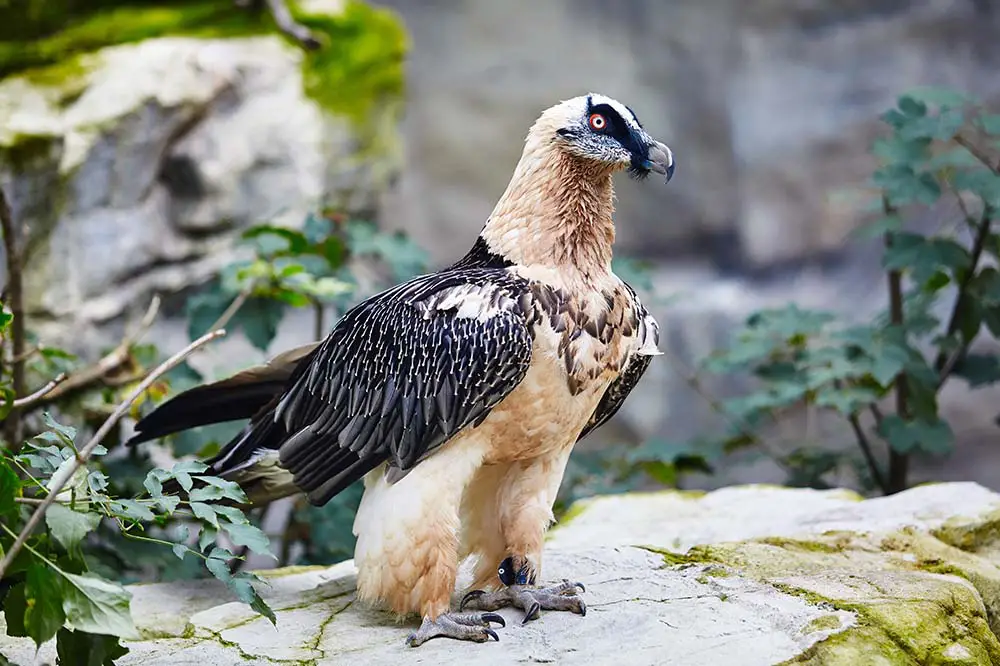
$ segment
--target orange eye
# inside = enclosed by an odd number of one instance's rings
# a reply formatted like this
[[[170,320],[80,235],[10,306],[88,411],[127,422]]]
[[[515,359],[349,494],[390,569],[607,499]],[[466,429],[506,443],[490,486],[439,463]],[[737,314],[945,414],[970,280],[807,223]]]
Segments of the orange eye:
[[[593,130],[598,131],[602,131],[606,128],[607,122],[604,116],[598,113],[590,114],[589,121],[589,125]]]

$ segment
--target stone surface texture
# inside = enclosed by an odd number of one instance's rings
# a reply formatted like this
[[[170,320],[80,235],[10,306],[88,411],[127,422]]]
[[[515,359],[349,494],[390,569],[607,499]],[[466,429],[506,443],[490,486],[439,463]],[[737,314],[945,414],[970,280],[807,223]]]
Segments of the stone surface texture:
[[[522,627],[519,611],[502,610],[508,622],[497,643],[471,644],[438,638],[414,650],[403,645],[412,624],[397,625],[385,614],[364,608],[354,600],[355,569],[351,560],[334,566],[279,569],[262,572],[269,585],[262,592],[277,614],[277,628],[233,600],[215,582],[133,585],[132,613],[141,634],[120,666],[275,664],[488,664],[555,663],[745,666],[788,664],[854,666],[907,664],[1000,665],[1000,496],[971,482],[921,486],[888,498],[864,500],[848,490],[819,491],[765,486],[732,487],[708,493],[673,492],[597,497],[577,503],[549,535],[543,577],[548,582],[570,577],[586,584],[587,616],[550,612]],[[21,666],[53,663],[51,644],[36,655],[30,641],[1,637],[0,651]]]

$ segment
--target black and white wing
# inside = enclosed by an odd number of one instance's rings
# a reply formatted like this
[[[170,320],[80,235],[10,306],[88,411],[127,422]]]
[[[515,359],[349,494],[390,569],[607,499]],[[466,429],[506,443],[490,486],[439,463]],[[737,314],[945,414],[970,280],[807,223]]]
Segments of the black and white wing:
[[[281,465],[293,474],[295,483],[315,505],[320,505],[385,461],[404,473],[469,424],[477,424],[522,381],[531,361],[533,334],[528,318],[530,305],[524,281],[501,269],[468,268],[419,277],[371,298],[346,313],[330,335],[296,371],[277,403],[217,458],[219,464],[253,459],[255,450],[278,448]]]
[[[661,354],[657,348],[659,337],[658,324],[641,303],[632,288],[625,284],[638,312],[637,341],[637,349],[629,359],[618,378],[609,385],[593,414],[579,435],[578,441],[611,419],[619,410],[628,396],[644,375],[653,356]]]

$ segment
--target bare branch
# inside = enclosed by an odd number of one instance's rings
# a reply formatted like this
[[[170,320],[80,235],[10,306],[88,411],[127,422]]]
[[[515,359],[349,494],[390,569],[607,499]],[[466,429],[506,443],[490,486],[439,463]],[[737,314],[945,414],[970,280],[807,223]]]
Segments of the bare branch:
[[[284,0],[266,0],[267,6],[279,30],[300,43],[306,48],[312,50],[318,49],[321,45],[320,41],[305,27],[295,21]]]
[[[909,456],[898,452],[889,444],[889,476],[887,485],[888,493],[895,493],[906,489],[908,473]],[[887,276],[890,306],[891,323],[895,326],[902,327],[904,323],[902,278],[900,270],[890,270]],[[899,417],[906,419],[909,415],[909,384],[905,371],[898,374],[895,380],[896,398],[896,410]],[[891,231],[884,234],[884,244],[886,248],[891,248],[894,240],[894,235]],[[888,215],[896,212],[883,195],[883,211]]]
[[[252,282],[246,286],[236,297],[226,309],[212,325],[207,330],[214,330],[226,327],[231,320],[243,306],[251,295],[254,286]]]
[[[225,330],[216,330],[205,334],[165,361],[152,371],[140,385],[117,408],[79,451],[72,466],[57,479],[53,476],[54,484],[48,494],[34,512],[0,562],[0,580],[31,534],[41,521],[48,507],[56,501],[58,495],[80,467],[86,464],[94,450],[108,434],[121,417],[125,415],[136,400],[161,376],[177,365],[198,348],[225,334]]]
[[[147,331],[154,321],[160,306],[160,300],[158,296],[154,296],[148,308],[138,326],[124,337],[117,347],[94,364],[71,374],[65,381],[31,405],[32,409],[37,409],[104,380],[106,375],[121,366],[129,359],[132,345]]]
[[[22,409],[30,406],[51,392],[54,388],[67,379],[66,373],[61,373],[37,391],[23,398],[17,399],[13,401],[13,408],[18,409]]]

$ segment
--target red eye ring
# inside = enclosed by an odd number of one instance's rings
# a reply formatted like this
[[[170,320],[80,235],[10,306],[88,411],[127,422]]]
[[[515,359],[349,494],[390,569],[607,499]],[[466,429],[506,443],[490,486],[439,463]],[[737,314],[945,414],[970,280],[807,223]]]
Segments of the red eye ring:
[[[603,131],[607,126],[607,122],[604,116],[598,113],[592,113],[589,118],[588,121],[590,128],[596,131]]]

